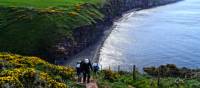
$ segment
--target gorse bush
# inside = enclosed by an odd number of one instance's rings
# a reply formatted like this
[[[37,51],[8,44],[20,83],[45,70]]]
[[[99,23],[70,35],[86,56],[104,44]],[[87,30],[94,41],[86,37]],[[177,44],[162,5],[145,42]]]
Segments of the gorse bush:
[[[108,80],[112,82],[118,79],[120,75],[119,73],[111,71],[112,70],[103,70],[104,75],[104,79]]]
[[[22,83],[17,79],[15,78],[17,77],[7,76],[5,77],[0,77],[0,84],[2,88],[7,88],[8,87],[15,88],[19,88],[23,87]]]
[[[67,88],[67,86],[68,86],[66,81],[70,81],[75,79],[73,79],[75,73],[73,72],[75,72],[73,68],[69,67],[58,66],[50,64],[44,61],[39,58],[35,57],[31,57],[23,56],[12,54],[4,53],[0,53],[0,68],[1,66],[0,75],[0,86],[4,88],[10,87],[13,88],[36,88],[40,87],[63,88]]]

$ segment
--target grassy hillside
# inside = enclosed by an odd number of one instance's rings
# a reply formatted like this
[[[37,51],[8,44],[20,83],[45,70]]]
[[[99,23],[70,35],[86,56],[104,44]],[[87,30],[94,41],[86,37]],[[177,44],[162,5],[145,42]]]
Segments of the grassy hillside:
[[[51,51],[49,49],[58,41],[63,37],[65,37],[69,38],[73,41],[72,33],[73,29],[74,29],[81,26],[88,25],[95,23],[95,20],[100,20],[104,17],[103,16],[98,10],[98,9],[103,2],[102,0],[47,0],[0,0],[0,48],[1,46],[0,51],[8,52],[12,52],[27,55],[43,55],[48,54],[47,51]]]

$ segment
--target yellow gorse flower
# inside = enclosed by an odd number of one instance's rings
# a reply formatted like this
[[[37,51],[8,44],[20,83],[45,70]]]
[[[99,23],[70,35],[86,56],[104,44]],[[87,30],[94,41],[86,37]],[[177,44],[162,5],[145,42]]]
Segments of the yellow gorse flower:
[[[37,57],[31,57],[23,56],[12,54],[4,53],[0,53],[0,65],[3,66],[4,70],[0,71],[0,86],[2,86],[6,84],[13,85],[14,85],[18,88],[22,88],[20,87],[25,86],[28,84],[32,84],[28,86],[39,86],[39,85],[37,85],[33,84],[39,82],[43,82],[40,84],[48,84],[46,86],[54,88],[67,88],[67,84],[56,80],[56,77],[60,77],[62,80],[65,79],[69,79],[73,77],[75,73],[74,69],[70,67],[66,67],[49,64],[49,63]],[[32,82],[30,83],[25,83],[27,82]],[[45,85],[40,85],[41,86],[43,86]]]

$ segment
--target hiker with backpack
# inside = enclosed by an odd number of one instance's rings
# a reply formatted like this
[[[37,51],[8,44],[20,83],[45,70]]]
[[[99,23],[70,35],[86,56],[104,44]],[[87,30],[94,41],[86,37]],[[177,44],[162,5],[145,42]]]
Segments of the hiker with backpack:
[[[92,65],[89,59],[84,59],[84,61],[82,61],[80,65],[83,75],[83,82],[85,83],[87,79],[87,83],[91,82],[90,81],[90,77],[91,73],[90,75],[91,72],[89,71],[93,70]]]
[[[93,68],[94,76],[96,79],[97,75],[97,74],[99,70],[99,64],[98,63],[94,63],[92,64]]]
[[[92,67],[93,65],[93,70],[96,75],[99,70],[99,64],[97,63],[93,63]]]
[[[81,75],[82,72],[81,67],[81,61],[78,61],[76,65],[76,73],[78,78],[78,82],[81,82],[81,78],[82,80]]]

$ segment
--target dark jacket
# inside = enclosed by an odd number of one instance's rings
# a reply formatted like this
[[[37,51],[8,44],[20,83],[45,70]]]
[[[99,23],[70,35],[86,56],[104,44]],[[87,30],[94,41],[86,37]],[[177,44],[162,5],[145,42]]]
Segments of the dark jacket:
[[[90,72],[92,69],[92,65],[90,61],[88,62],[90,63],[85,63],[83,60],[81,63],[81,71],[84,72]]]

